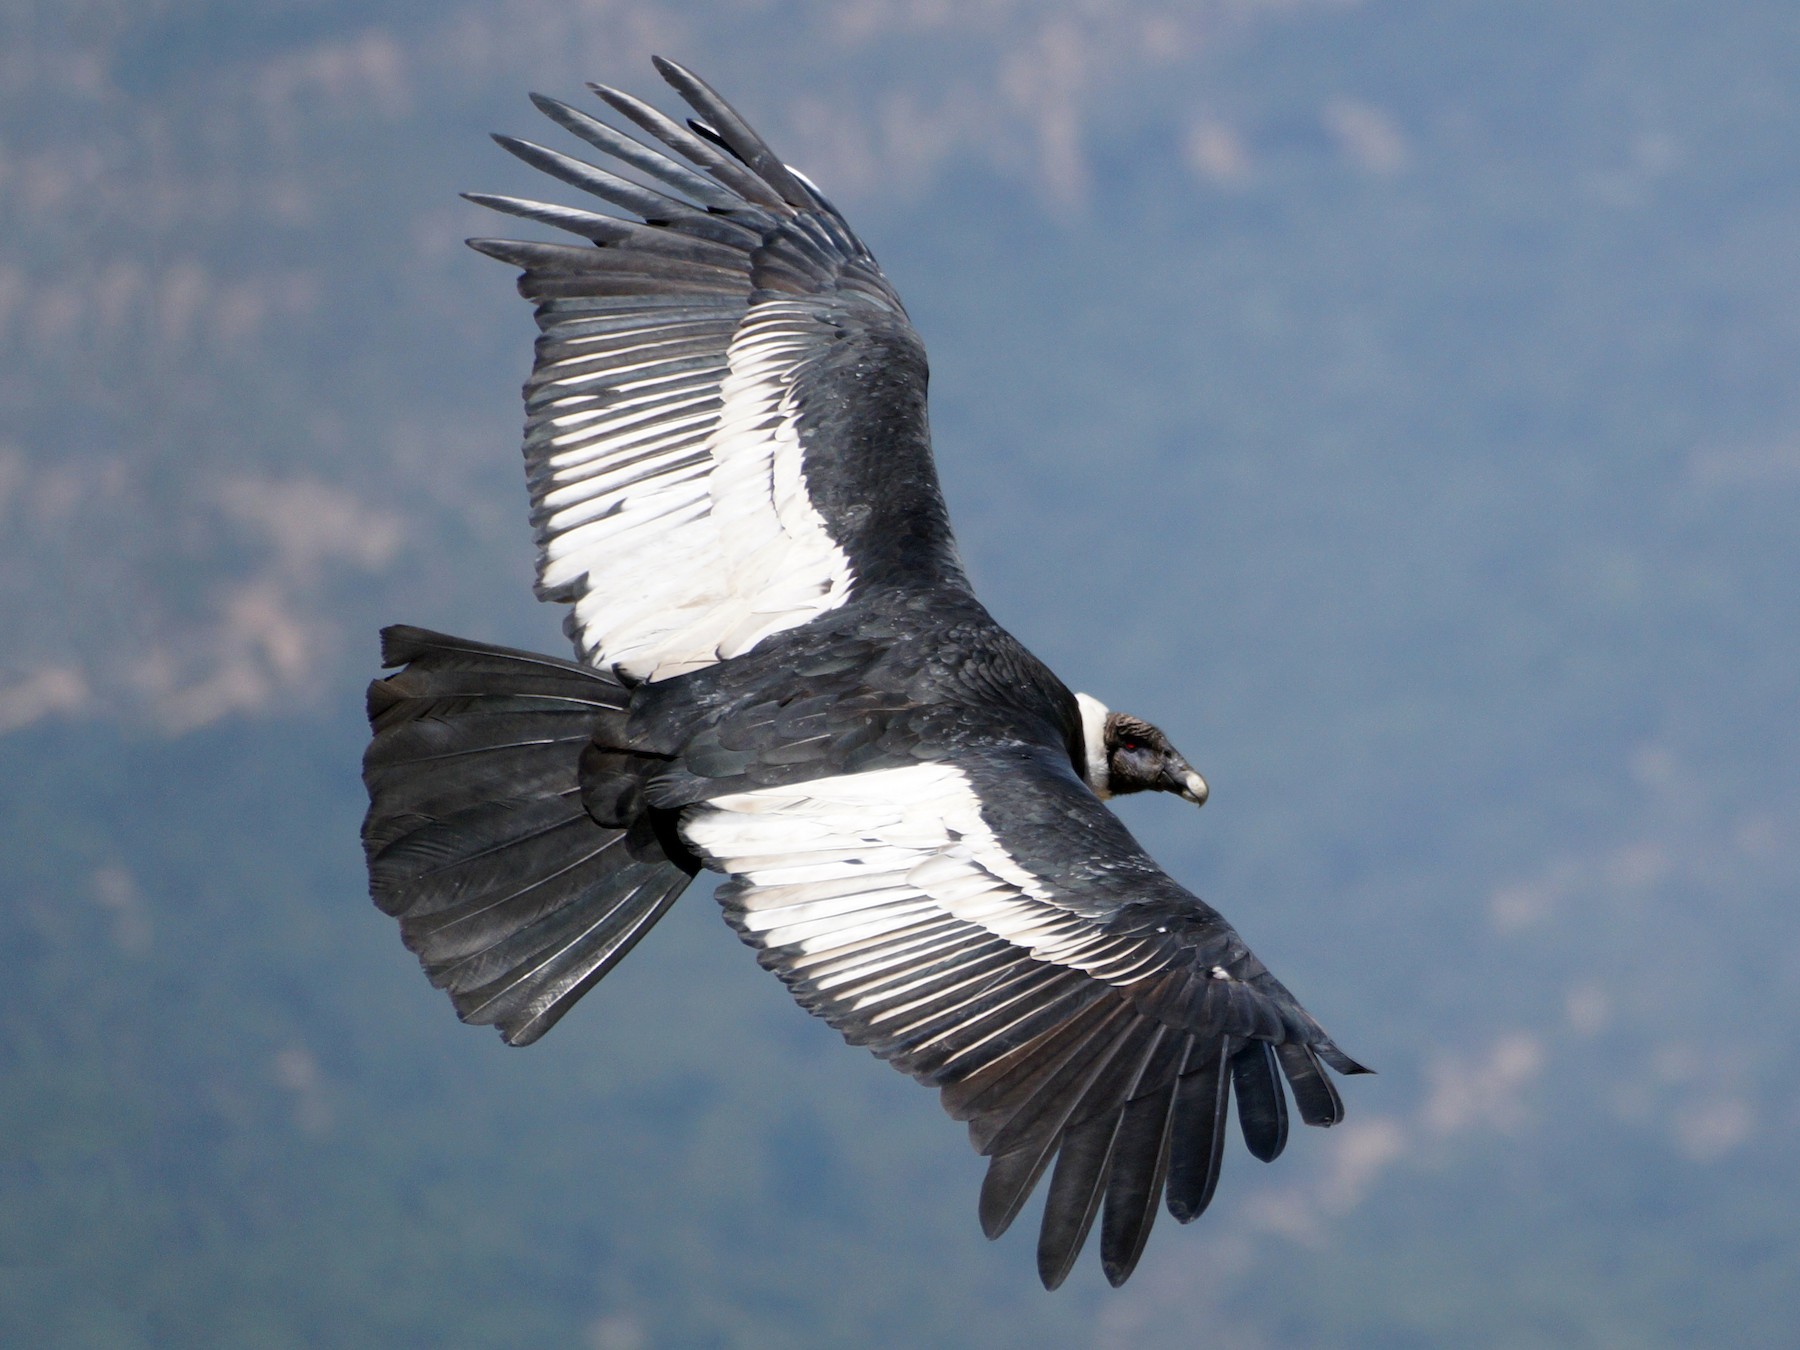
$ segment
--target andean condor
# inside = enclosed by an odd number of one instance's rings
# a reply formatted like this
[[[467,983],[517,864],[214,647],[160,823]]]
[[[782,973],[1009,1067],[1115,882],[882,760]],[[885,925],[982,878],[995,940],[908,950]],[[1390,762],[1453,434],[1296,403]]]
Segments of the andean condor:
[[[728,921],[805,1008],[940,1094],[989,1163],[978,1212],[989,1237],[1005,1231],[1048,1168],[1037,1265],[1047,1288],[1063,1282],[1097,1217],[1105,1275],[1119,1285],[1136,1265],[1160,1201],[1183,1223],[1207,1207],[1218,1177],[1231,1094],[1251,1154],[1273,1160],[1286,1142],[1285,1077],[1302,1121],[1332,1125],[1343,1108],[1324,1067],[1362,1073],[1215,912],[1152,863],[1104,800],[1148,788],[1204,802],[1207,786],[1154,726],[1073,692],[985,612],[960,566],[929,448],[925,354],[898,297],[842,215],[700,79],[660,59],[656,67],[698,115],[684,126],[621,91],[593,87],[638,139],[548,97],[536,106],[611,163],[605,169],[528,142],[497,138],[521,160],[627,214],[475,194],[478,204],[565,231],[581,242],[471,241],[476,249],[517,267],[541,329],[526,395],[525,460],[539,548],[537,594],[566,605],[578,663],[397,626],[384,631],[384,664],[404,668],[370,686],[365,841],[374,897],[465,1021],[492,1024],[515,1046],[540,1037],[652,927],[703,866],[730,877],[717,891]]]

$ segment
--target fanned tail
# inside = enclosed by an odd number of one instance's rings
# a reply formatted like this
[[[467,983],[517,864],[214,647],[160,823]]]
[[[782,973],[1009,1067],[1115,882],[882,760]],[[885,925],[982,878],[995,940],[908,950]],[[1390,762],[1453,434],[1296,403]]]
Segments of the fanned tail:
[[[402,938],[466,1022],[496,1025],[508,1044],[525,1045],[539,1038],[653,926],[689,883],[699,864],[647,813],[603,826],[593,812],[592,747],[620,742],[629,692],[613,675],[584,665],[398,625],[383,630],[383,663],[405,669],[370,684],[367,710],[374,735],[362,770],[371,801],[363,831],[373,900],[400,921]]]

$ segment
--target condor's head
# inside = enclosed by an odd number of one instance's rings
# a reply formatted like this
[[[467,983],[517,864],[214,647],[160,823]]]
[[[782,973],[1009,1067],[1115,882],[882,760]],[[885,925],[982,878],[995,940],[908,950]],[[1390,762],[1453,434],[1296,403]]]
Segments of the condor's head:
[[[1086,761],[1083,777],[1101,799],[1135,792],[1155,790],[1174,793],[1198,805],[1204,805],[1209,792],[1205,779],[1186,762],[1159,727],[1128,714],[1112,711],[1088,694],[1076,695],[1081,710]]]

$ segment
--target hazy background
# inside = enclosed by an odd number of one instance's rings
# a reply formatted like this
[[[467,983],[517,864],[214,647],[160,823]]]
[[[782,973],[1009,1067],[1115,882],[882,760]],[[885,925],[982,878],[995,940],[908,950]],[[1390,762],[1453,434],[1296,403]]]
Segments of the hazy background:
[[[813,0],[103,0],[4,7],[0,62],[0,1342],[49,1347],[593,1346],[1784,1346],[1800,1321],[1800,530],[1800,10],[1787,1],[1461,0]],[[979,1162],[933,1097],[802,1015],[729,933],[702,887],[542,1045],[521,1053],[458,1023],[366,898],[359,854],[361,706],[379,624],[402,619],[561,652],[557,612],[533,603],[517,439],[532,323],[505,269],[462,248],[464,235],[515,230],[455,198],[460,188],[557,193],[484,139],[495,128],[560,142],[523,98],[600,79],[661,98],[650,51],[693,64],[839,201],[886,265],[932,351],[937,452],[964,550],[991,609],[1074,685],[1161,722],[1211,780],[1213,803],[1125,802],[1121,814],[1176,874],[1220,906],[1375,1078],[1348,1083],[1349,1121],[1263,1169],[1233,1141],[1217,1203],[1192,1229],[1163,1220],[1131,1285],[1107,1291],[1092,1251],[1056,1297],[1033,1278],[1034,1210],[994,1246],[976,1228]]]

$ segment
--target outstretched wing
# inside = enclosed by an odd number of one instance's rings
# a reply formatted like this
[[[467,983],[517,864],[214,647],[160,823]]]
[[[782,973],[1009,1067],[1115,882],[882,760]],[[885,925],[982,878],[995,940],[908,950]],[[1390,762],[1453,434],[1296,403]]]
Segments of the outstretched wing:
[[[595,85],[595,92],[651,142],[637,140],[563,103],[533,96],[542,112],[613,161],[609,170],[512,137],[496,139],[525,162],[639,218],[635,220],[502,196],[471,194],[477,203],[585,237],[584,245],[471,240],[476,249],[521,267],[520,293],[534,301],[541,334],[526,395],[525,455],[540,553],[538,594],[574,606],[566,626],[583,660],[644,679],[668,678],[748,651],[764,638],[844,605],[864,587],[908,582],[965,587],[930,454],[925,407],[926,357],[898,299],[867,249],[823,196],[778,159],[722,98],[682,68],[658,59],[657,68],[703,119],[683,127],[631,96]]]
[[[989,1159],[980,1215],[989,1237],[1004,1232],[1053,1161],[1037,1256],[1045,1286],[1060,1285],[1099,1215],[1104,1273],[1117,1285],[1134,1269],[1164,1191],[1172,1215],[1186,1223],[1208,1206],[1219,1173],[1225,1113],[1234,1084],[1247,1147],[1266,1162],[1282,1151],[1287,1128],[1283,1073],[1307,1124],[1335,1124],[1343,1107],[1320,1061],[1346,1073],[1360,1072],[1218,914],[1162,872],[1055,751],[1015,746],[970,751],[955,758],[716,797],[690,810],[682,829],[689,842],[734,879],[718,892],[733,925],[805,1007],[919,1080],[940,1087],[945,1106]]]

